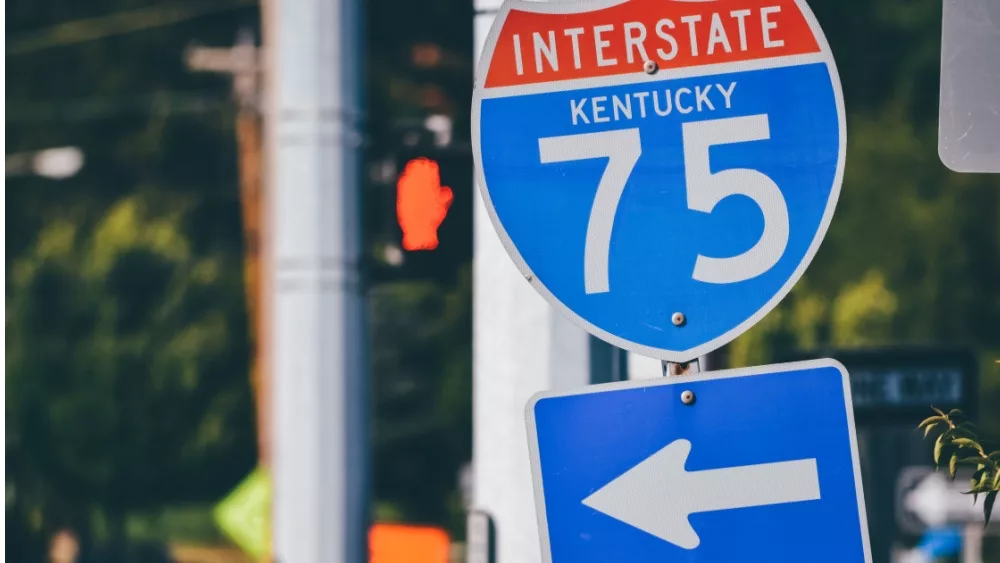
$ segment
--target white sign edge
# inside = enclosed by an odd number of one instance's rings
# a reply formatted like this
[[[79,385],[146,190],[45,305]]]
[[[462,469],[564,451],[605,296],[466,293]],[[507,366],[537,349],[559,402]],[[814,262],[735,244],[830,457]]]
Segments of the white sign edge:
[[[820,48],[820,61],[826,63],[833,86],[839,124],[839,154],[831,193],[816,233],[805,254],[789,278],[770,300],[738,326],[707,342],[686,350],[661,349],[632,342],[609,333],[584,319],[552,294],[532,271],[518,251],[500,221],[490,198],[483,171],[480,137],[480,110],[483,99],[483,87],[500,32],[510,11],[514,9],[538,13],[578,13],[594,11],[624,3],[632,0],[610,0],[570,2],[541,2],[530,0],[505,0],[498,12],[484,45],[476,70],[471,113],[471,134],[475,182],[493,226],[508,254],[526,280],[556,309],[587,332],[615,346],[638,354],[672,362],[686,362],[711,352],[730,342],[762,320],[791,290],[811,263],[825,237],[838,203],[843,181],[846,158],[846,115],[841,82],[831,49],[819,24],[805,0],[795,0],[815,37]]]
[[[832,358],[819,359],[699,373],[695,375],[606,383],[568,390],[538,392],[531,397],[525,407],[526,428],[528,435],[528,448],[532,477],[541,550],[543,563],[552,563],[543,485],[535,415],[535,404],[545,399],[641,388],[675,385],[759,375],[832,367],[840,372],[845,404],[860,527],[865,563],[873,563],[860,462],[849,375],[844,365]]]

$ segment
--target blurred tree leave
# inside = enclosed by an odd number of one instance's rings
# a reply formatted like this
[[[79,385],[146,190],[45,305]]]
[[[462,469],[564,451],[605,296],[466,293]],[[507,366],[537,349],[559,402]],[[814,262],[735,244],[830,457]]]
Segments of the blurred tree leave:
[[[871,270],[860,281],[845,286],[833,301],[831,314],[832,338],[833,343],[839,346],[855,346],[888,341],[892,336],[891,323],[898,306],[896,296],[885,287],[885,278],[880,272]]]
[[[187,205],[158,204],[154,212],[146,199],[135,195],[116,202],[89,234],[68,218],[51,220],[28,251],[14,261],[8,294],[7,385],[7,447],[13,450],[14,479],[22,502],[102,508],[112,514],[151,507],[166,501],[204,500],[221,494],[253,464],[254,450],[252,409],[246,377],[246,340],[239,268],[216,255],[194,253],[182,229]]]
[[[35,52],[8,55],[6,150],[13,153],[62,146],[79,146],[86,158],[78,175],[58,182],[36,177],[8,178],[6,193],[7,400],[8,518],[23,530],[14,539],[51,532],[53,526],[70,525],[83,535],[104,529],[119,535],[125,511],[160,511],[166,504],[215,502],[246,474],[255,461],[254,421],[248,379],[248,342],[242,278],[242,241],[230,85],[224,76],[190,72],[184,65],[183,50],[192,43],[227,45],[243,25],[257,28],[258,8],[252,4],[213,14],[194,3],[184,5],[202,17],[174,18],[162,2],[53,0],[44,2],[18,1],[7,5],[9,37],[29,38],[45,32],[101,26],[106,33],[67,46],[43,45]]]

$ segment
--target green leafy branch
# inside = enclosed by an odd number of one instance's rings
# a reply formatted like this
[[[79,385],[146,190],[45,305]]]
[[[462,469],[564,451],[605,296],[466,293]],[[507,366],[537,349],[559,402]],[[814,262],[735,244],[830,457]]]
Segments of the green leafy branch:
[[[954,409],[947,413],[934,407],[935,415],[924,420],[917,426],[924,429],[924,438],[928,437],[932,431],[941,431],[934,443],[933,458],[936,467],[941,468],[946,461],[950,478],[954,480],[958,468],[963,466],[976,467],[970,482],[971,490],[965,494],[973,494],[973,503],[977,502],[979,494],[985,495],[983,507],[986,525],[989,524],[993,507],[1000,488],[1000,451],[987,452],[978,435],[978,430],[960,410]]]

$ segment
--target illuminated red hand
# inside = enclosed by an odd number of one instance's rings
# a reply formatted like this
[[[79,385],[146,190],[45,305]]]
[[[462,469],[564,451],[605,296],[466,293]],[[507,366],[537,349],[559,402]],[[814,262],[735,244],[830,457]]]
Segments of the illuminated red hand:
[[[427,158],[418,158],[408,162],[397,183],[397,218],[403,233],[402,247],[407,250],[432,250],[438,246],[437,229],[444,219],[453,200],[453,194],[451,188],[441,186],[439,167],[437,163]]]

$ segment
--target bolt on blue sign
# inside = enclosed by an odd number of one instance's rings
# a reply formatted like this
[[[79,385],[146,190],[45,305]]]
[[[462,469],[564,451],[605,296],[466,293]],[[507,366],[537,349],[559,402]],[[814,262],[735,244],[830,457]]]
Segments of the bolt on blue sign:
[[[813,361],[708,373],[694,376],[597,385],[570,392],[546,392],[535,396],[527,406],[529,446],[543,558],[546,563],[679,562],[765,561],[769,563],[871,563],[871,559],[848,377],[842,365],[832,360]]]
[[[546,299],[590,332],[624,349],[670,361],[687,361],[722,346],[758,321],[787,294],[813,258],[832,218],[843,176],[846,134],[842,93],[833,58],[817,21],[803,0],[746,0],[695,2],[675,0],[624,0],[545,3],[509,0],[501,9],[485,45],[474,94],[472,136],[478,185],[496,230],[521,272]]]

